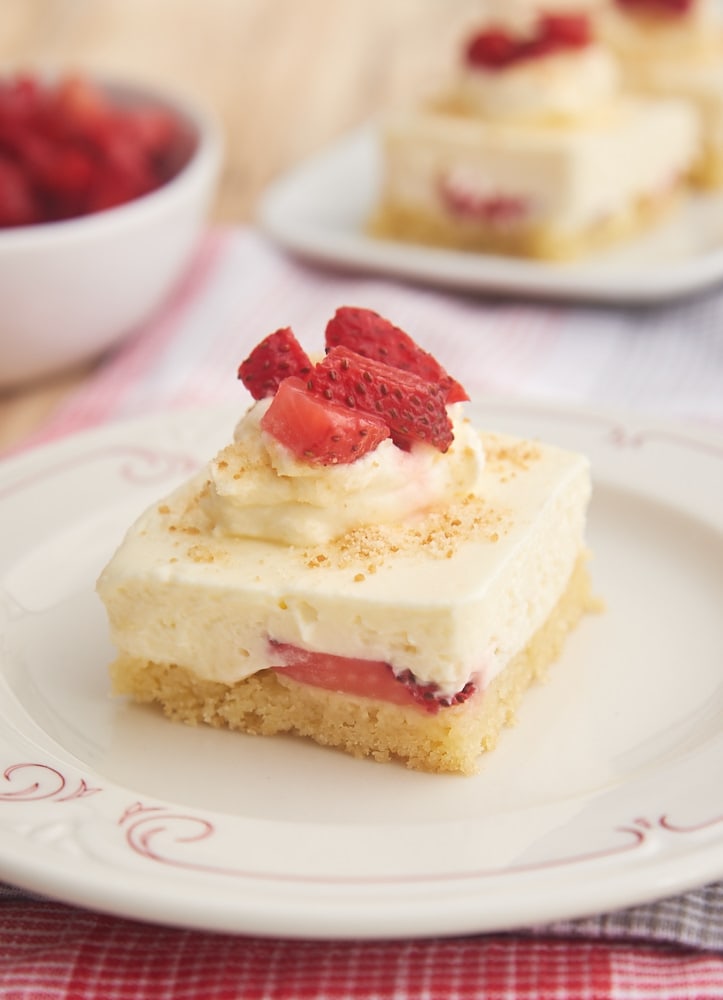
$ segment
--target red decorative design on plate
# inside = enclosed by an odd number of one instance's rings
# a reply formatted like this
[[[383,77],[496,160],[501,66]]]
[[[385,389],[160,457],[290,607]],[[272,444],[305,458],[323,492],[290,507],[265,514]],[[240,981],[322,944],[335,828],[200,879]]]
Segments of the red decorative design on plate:
[[[0,793],[0,801],[21,801],[25,802],[51,799],[60,802],[87,797],[103,789],[89,786],[83,777],[77,780],[77,784],[71,787],[66,777],[54,767],[36,762],[11,764],[3,773],[3,778],[12,786],[19,774],[21,778],[20,787],[10,791]]]
[[[723,458],[723,445],[691,438],[684,434],[670,430],[651,430],[630,431],[617,424],[610,430],[609,441],[618,448],[641,448],[645,445],[657,441],[712,455],[717,458]]]
[[[485,879],[529,873],[611,858],[640,848],[657,829],[674,834],[695,834],[723,823],[723,814],[691,825],[674,824],[665,814],[653,821],[644,817],[635,818],[629,825],[616,827],[613,832],[627,837],[623,842],[577,854],[492,869],[476,869],[457,872],[423,872],[406,875],[375,876],[323,875],[266,872],[223,866],[173,855],[174,846],[205,841],[217,831],[210,820],[191,815],[176,813],[159,806],[146,806],[135,802],[120,816],[119,825],[124,826],[128,845],[137,854],[149,860],[168,866],[212,875],[266,881],[320,884],[407,884]]]
[[[673,835],[697,835],[723,823],[723,814],[686,824],[676,822],[664,813],[654,820],[641,816],[635,817],[629,824],[616,827],[612,832],[625,838],[620,842],[575,854],[495,868],[484,868],[453,872],[421,872],[404,875],[357,876],[351,875],[321,875],[253,870],[223,866],[198,858],[179,856],[177,849],[207,841],[218,831],[213,821],[203,817],[174,811],[163,805],[146,805],[136,800],[119,815],[118,825],[124,829],[126,843],[133,852],[148,860],[165,866],[217,876],[269,881],[320,884],[407,884],[485,879],[542,871],[611,858],[638,849],[658,831]],[[22,762],[7,766],[2,776],[7,783],[19,787],[0,793],[0,803],[46,801],[67,802],[96,794],[104,789],[89,785],[84,778],[70,780],[56,767],[35,762]]]
[[[578,410],[573,407],[556,411],[542,407],[524,406],[523,411],[517,405],[513,411],[516,416],[522,412],[527,416],[559,421],[568,426],[579,424],[600,429],[603,434],[603,440],[617,448],[641,448],[655,442],[670,445],[683,450],[705,454],[723,460],[723,444],[713,439],[704,440],[688,434],[684,430],[678,431],[672,428],[658,427],[642,428],[638,430],[632,430],[609,416],[592,411]],[[503,416],[510,411],[500,406],[495,412]],[[644,422],[645,416],[640,414],[639,420]]]
[[[115,445],[104,448],[98,448],[41,469],[15,482],[0,490],[0,499],[21,492],[27,488],[57,476],[69,470],[113,458],[119,460],[117,470],[122,480],[132,485],[150,485],[157,482],[161,482],[170,475],[188,475],[197,470],[200,464],[198,460],[187,454],[157,449],[145,448],[133,445]]]
[[[119,820],[119,826],[125,826],[126,840],[131,849],[142,856],[156,862],[177,867],[220,874],[248,874],[181,860],[172,857],[162,852],[169,840],[172,845],[192,843],[206,839],[215,832],[214,824],[208,820],[198,817],[168,812],[158,806],[145,806],[140,803],[135,803],[124,811]]]
[[[689,834],[696,833],[723,822],[723,813],[709,820],[690,825],[681,825],[673,822],[665,815],[660,818],[659,822],[659,826],[669,832],[680,834]]]

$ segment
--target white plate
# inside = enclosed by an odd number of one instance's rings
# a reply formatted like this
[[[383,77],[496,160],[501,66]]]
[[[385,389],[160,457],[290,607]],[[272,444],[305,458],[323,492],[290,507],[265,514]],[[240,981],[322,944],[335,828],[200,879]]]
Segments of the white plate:
[[[366,127],[344,138],[272,184],[261,201],[259,223],[281,246],[316,263],[404,278],[419,282],[469,291],[615,303],[658,302],[690,294],[723,279],[723,195],[698,195],[649,233],[616,250],[600,253],[580,263],[557,264],[423,247],[372,238],[362,231],[375,203],[380,181],[380,163],[374,127]]]
[[[234,413],[178,414],[102,429],[14,460],[0,468],[0,519],[4,527],[0,571],[0,878],[75,903],[149,920],[251,933],[336,937],[389,937],[498,930],[621,907],[684,890],[723,876],[723,691],[719,658],[723,642],[723,441],[600,415],[491,401],[472,410],[476,420],[490,427],[541,436],[589,452],[596,478],[590,525],[596,587],[607,603],[606,613],[586,619],[572,637],[548,684],[531,690],[518,720],[475,778],[429,775],[352,759],[290,738],[264,739],[170,723],[154,711],[109,698],[106,666],[112,654],[93,581],[133,516],[178,481],[228,437]]]

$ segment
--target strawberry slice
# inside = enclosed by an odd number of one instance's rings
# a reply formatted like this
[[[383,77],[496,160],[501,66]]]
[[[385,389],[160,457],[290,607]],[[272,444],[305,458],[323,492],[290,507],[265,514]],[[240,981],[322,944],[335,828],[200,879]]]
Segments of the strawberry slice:
[[[478,33],[470,39],[466,49],[466,60],[470,66],[481,66],[487,69],[502,69],[516,62],[520,57],[520,43],[516,42],[506,31],[496,28],[490,28]]]
[[[261,427],[289,449],[296,457],[311,464],[328,465],[351,463],[373,449],[390,434],[389,428],[382,419],[334,403],[310,393],[302,381],[294,376],[289,376],[281,382],[268,409],[261,419]]]
[[[410,336],[373,310],[353,307],[343,307],[338,309],[327,325],[325,334],[327,349],[338,346],[343,346],[363,356],[415,374],[428,381],[438,383],[447,403],[468,400],[468,395],[462,386],[450,376],[433,356],[421,348]]]
[[[241,364],[238,370],[238,377],[256,400],[274,395],[282,381],[289,376],[306,376],[311,370],[312,364],[289,326],[278,330],[261,341]]]
[[[558,48],[578,48],[585,47],[591,43],[593,34],[590,18],[586,13],[550,13],[542,16],[540,32],[542,41],[551,49]]]
[[[356,658],[351,658],[325,653],[308,651],[292,645],[271,641],[272,655],[279,664],[272,667],[275,672],[296,682],[336,692],[379,700],[402,706],[414,706],[435,715],[441,708],[463,703],[476,692],[476,686],[473,681],[468,682],[459,693],[451,697],[441,695],[436,684],[420,684],[408,669],[397,676],[387,662]]]
[[[438,384],[425,381],[417,375],[359,355],[344,346],[331,347],[325,359],[313,369],[306,384],[311,393],[353,412],[368,414],[384,421],[390,430],[392,439],[398,447],[408,451],[415,441],[426,442],[444,453],[453,441],[452,425],[446,410],[444,395]]]

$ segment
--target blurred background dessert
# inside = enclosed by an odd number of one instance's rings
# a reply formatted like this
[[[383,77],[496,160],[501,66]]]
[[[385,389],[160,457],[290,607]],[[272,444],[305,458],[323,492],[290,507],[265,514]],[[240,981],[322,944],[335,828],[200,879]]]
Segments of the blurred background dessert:
[[[702,144],[694,175],[697,182],[704,188],[723,187],[723,9],[717,0],[609,0],[600,22],[602,36],[619,58],[627,84],[632,89],[654,96],[686,98],[697,109],[702,126]]]
[[[694,109],[677,98],[627,94],[620,84],[615,56],[596,38],[595,4],[585,0],[564,0],[560,6],[528,0],[486,0],[480,18],[461,41],[453,81],[437,100],[389,117],[383,128],[384,177],[380,203],[370,229],[383,237],[477,251],[513,254],[545,259],[574,258],[640,233],[674,203],[698,155],[698,123]]]

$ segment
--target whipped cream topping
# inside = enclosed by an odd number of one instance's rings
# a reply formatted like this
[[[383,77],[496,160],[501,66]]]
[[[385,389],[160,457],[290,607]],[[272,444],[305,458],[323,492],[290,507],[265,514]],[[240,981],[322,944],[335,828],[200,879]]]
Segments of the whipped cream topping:
[[[522,61],[503,70],[464,66],[459,72],[453,97],[466,112],[493,119],[578,118],[597,108],[604,106],[614,98],[619,89],[619,74],[615,58],[600,45],[591,45],[579,50],[558,52],[542,58]]]
[[[260,427],[260,421],[271,402],[267,399],[254,404],[235,428],[234,443],[222,450],[209,467],[209,486],[202,503],[217,533],[297,546],[324,543],[362,525],[401,522],[442,502],[448,503],[477,489],[484,466],[484,453],[480,437],[463,417],[460,403],[449,408],[454,430],[454,442],[446,453],[419,442],[407,453],[388,440],[352,464],[322,466],[299,462],[288,450]]]

